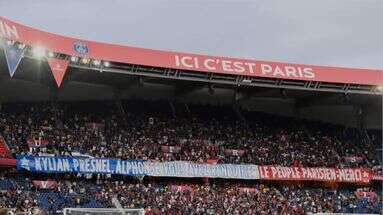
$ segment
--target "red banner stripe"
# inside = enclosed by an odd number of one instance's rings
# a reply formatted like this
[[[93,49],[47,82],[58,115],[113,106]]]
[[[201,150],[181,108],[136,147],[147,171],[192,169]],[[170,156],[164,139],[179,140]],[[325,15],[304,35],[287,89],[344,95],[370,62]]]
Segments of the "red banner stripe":
[[[293,167],[271,166],[258,166],[260,178],[262,180],[280,180],[313,181],[339,182],[362,183],[369,183],[373,178],[373,174],[370,169],[356,168],[344,168],[340,169],[336,168],[314,167]]]

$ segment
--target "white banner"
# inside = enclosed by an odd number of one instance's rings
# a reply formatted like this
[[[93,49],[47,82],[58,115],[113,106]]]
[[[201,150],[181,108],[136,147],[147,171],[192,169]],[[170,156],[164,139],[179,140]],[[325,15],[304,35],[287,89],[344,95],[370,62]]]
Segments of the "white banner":
[[[197,177],[220,178],[246,179],[259,179],[258,165],[245,165],[223,164],[205,164],[195,163],[184,161],[172,161],[174,162],[152,163],[147,162],[146,165],[150,165],[148,173],[148,175],[153,176],[183,177]]]

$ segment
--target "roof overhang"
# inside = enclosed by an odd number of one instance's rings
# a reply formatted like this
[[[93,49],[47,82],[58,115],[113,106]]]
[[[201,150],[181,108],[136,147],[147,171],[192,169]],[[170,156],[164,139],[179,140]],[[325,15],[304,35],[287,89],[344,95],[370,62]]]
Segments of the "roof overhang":
[[[298,64],[234,58],[211,56],[177,52],[156,50],[109,44],[77,39],[50,33],[31,28],[0,17],[0,35],[7,40],[12,40],[25,44],[30,47],[41,46],[45,49],[57,53],[57,58],[68,59],[72,56],[113,62],[109,68],[96,67],[90,64],[84,65],[77,63],[70,63],[72,68],[92,70],[109,73],[127,74],[141,76],[193,81],[210,83],[277,88],[350,93],[375,94],[382,94],[376,89],[383,84],[383,70],[347,68]],[[34,57],[27,52],[25,57]]]

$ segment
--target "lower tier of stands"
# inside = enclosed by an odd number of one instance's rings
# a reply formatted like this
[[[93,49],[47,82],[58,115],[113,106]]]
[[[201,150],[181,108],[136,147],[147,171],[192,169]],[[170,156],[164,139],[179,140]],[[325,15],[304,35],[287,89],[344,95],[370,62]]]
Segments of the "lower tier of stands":
[[[271,183],[241,180],[226,180],[212,179],[208,181],[192,179],[146,178],[118,177],[95,177],[87,178],[83,176],[65,175],[20,175],[20,173],[4,174],[0,181],[0,207],[14,208],[18,211],[29,211],[37,207],[50,214],[59,214],[63,208],[112,208],[117,206],[112,200],[114,198],[123,208],[144,208],[147,214],[276,214],[301,214],[325,212],[332,213],[382,213],[382,192],[378,183],[366,186],[306,183]]]

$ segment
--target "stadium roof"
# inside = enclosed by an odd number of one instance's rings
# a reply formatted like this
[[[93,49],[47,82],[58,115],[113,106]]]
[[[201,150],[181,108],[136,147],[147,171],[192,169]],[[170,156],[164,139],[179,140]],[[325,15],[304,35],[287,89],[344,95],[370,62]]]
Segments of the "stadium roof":
[[[33,47],[40,46],[45,49],[63,55],[62,58],[67,58],[74,56],[85,58],[90,58],[96,60],[104,60],[124,64],[119,69],[109,70],[109,72],[124,73],[128,72],[159,73],[163,78],[175,76],[181,79],[199,81],[199,79],[207,81],[220,82],[225,81],[234,84],[256,85],[261,86],[263,81],[267,85],[264,86],[285,87],[294,88],[294,84],[303,89],[330,91],[335,91],[334,88],[343,91],[377,93],[376,87],[383,84],[383,71],[372,69],[361,69],[320,66],[287,63],[211,56],[167,51],[163,51],[116,45],[76,39],[45,32],[22,25],[11,21],[4,18],[0,18],[0,33],[4,38],[17,41]]]
[[[9,40],[16,41],[26,45],[23,59],[13,78],[9,78],[4,54],[0,52],[0,89],[2,93],[0,100],[5,101],[25,101],[46,100],[50,98],[57,98],[61,100],[76,100],[107,99],[137,97],[177,99],[197,102],[238,104],[261,111],[289,115],[294,115],[294,112],[305,108],[314,116],[323,117],[308,109],[315,107],[324,107],[326,111],[330,111],[329,106],[334,109],[330,112],[343,111],[342,118],[347,114],[356,115],[361,112],[368,113],[373,122],[369,122],[370,127],[381,127],[381,112],[382,92],[379,87],[383,82],[383,71],[367,69],[341,68],[320,66],[219,57],[146,49],[108,44],[71,38],[45,32],[22,25],[0,17],[0,33],[3,37],[3,43]],[[32,51],[33,47],[42,47],[47,50],[55,53],[54,58],[70,61],[72,56],[84,59],[101,60],[111,62],[110,66],[96,65],[79,61],[71,62],[61,87],[58,91],[49,67],[45,59],[36,59]],[[341,124],[352,124],[354,127],[356,122],[347,122],[354,119],[339,119]],[[333,117],[329,117],[324,121],[333,121]]]
[[[381,58],[383,54],[383,44],[380,40],[383,36],[383,29],[376,27],[383,18],[383,1],[371,0],[359,1],[339,0],[335,1],[331,0],[314,1],[298,0],[285,1],[281,0],[242,0],[238,1],[228,0],[183,0],[179,1],[163,0],[113,0],[113,4],[108,0],[80,0],[51,1],[41,0],[1,0],[0,5],[0,15],[14,21],[42,30],[72,37],[123,45],[132,45],[138,47],[213,55],[253,59],[265,59],[273,61],[319,65],[329,65],[359,68],[370,68],[383,69]]]

